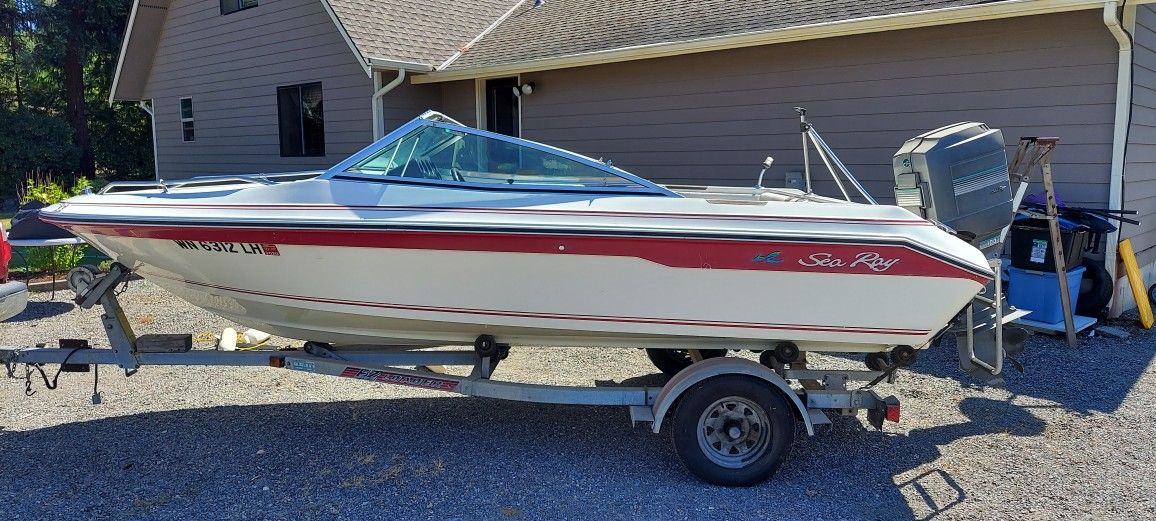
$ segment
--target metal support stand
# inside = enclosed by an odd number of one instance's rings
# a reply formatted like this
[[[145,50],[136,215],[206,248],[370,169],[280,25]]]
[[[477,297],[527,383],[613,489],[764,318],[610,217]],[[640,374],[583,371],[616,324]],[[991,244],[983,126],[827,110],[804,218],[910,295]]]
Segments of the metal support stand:
[[[116,296],[115,288],[129,278],[131,272],[128,268],[118,263],[113,263],[108,273],[102,275],[89,266],[83,266],[73,269],[68,275],[68,283],[76,293],[75,303],[83,309],[88,309],[98,303],[103,307],[101,321],[105,330],[118,365],[124,369],[127,375],[134,374],[141,364],[136,357],[136,346],[137,338]]]
[[[1021,350],[1026,331],[1016,328],[1010,341],[1004,329],[1006,325],[1027,315],[1029,311],[1013,309],[1006,304],[1002,284],[1002,262],[999,257],[1012,224],[1010,220],[999,234],[977,245],[984,252],[995,275],[995,280],[963,310],[961,321],[951,328],[956,334],[961,369],[977,375],[984,372],[997,377],[1002,371],[1005,358],[1022,371],[1021,366],[1012,356]],[[1022,137],[1009,167],[1009,181],[1019,183],[1011,204],[1013,208],[1019,208],[1030,184],[1031,173],[1037,165],[1043,165],[1049,161],[1049,155],[1058,140],[1050,138]],[[1050,162],[1046,172],[1050,183]]]
[[[62,246],[67,246],[71,248],[71,252],[74,256],[78,248],[86,243],[81,239],[72,237],[70,238],[46,239],[17,239],[8,241],[13,249],[13,253],[21,259],[26,271],[26,275],[31,276],[31,265],[23,249],[30,248],[46,247],[50,256],[51,282],[49,299],[54,301],[59,268],[56,258],[57,249]]]

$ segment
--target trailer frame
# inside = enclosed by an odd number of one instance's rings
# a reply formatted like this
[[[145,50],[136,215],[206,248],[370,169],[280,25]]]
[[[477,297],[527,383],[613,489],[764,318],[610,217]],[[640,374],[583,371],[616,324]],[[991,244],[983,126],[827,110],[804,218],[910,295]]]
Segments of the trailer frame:
[[[632,424],[651,423],[651,432],[659,433],[667,418],[698,413],[701,421],[723,421],[707,418],[709,411],[683,411],[679,401],[727,380],[758,383],[760,391],[750,398],[757,401],[768,393],[784,398],[790,410],[787,417],[802,422],[809,436],[815,434],[815,426],[832,422],[827,414],[854,415],[865,408],[870,423],[881,430],[883,421],[899,421],[899,400],[893,396],[881,397],[872,388],[881,381],[894,381],[896,370],[912,361],[897,362],[881,370],[814,370],[792,360],[774,360],[769,349],[758,362],[736,357],[712,358],[693,363],[660,387],[594,387],[533,384],[492,380],[494,372],[511,348],[489,335],[479,335],[472,350],[420,350],[407,346],[348,345],[343,347],[307,341],[301,349],[260,349],[248,351],[192,350],[192,334],[136,335],[117,297],[116,287],[128,280],[132,270],[115,262],[105,274],[88,265],[77,268],[68,273],[68,283],[77,295],[74,301],[84,310],[99,304],[103,309],[100,319],[108,339],[108,347],[93,347],[88,340],[60,340],[60,347],[22,347],[0,346],[0,356],[9,377],[23,379],[30,391],[37,371],[49,382],[42,365],[59,363],[61,372],[86,372],[94,365],[116,365],[129,377],[145,366],[262,366],[504,400],[552,404],[627,406]],[[762,472],[733,472],[717,468],[696,468],[688,463],[688,470],[708,482],[725,485],[749,485],[768,479],[786,455],[782,454],[758,464],[770,470]],[[435,369],[444,365],[472,367],[467,376],[448,374]],[[736,431],[750,427],[741,417],[730,423]],[[793,388],[787,380],[812,382],[800,389]],[[848,389],[848,382],[870,382],[860,388]],[[769,411],[772,415],[762,420],[773,424],[772,416],[784,411]],[[101,402],[94,382],[94,404]],[[698,436],[702,442],[704,426],[698,426]],[[695,436],[683,429],[682,436]],[[675,431],[677,449],[680,433]],[[717,438],[720,434],[705,428]]]

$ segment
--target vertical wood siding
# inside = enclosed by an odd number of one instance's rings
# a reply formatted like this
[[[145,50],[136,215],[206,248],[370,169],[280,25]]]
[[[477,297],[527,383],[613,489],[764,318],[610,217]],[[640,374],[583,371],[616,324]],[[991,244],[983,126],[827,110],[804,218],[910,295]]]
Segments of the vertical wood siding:
[[[523,99],[523,136],[613,161],[616,165],[658,182],[754,185],[762,158],[772,154],[777,160],[769,176],[770,185],[782,184],[786,170],[801,170],[800,136],[793,106],[808,107],[812,121],[843,160],[880,200],[892,200],[891,156],[905,140],[927,130],[959,121],[980,121],[1003,130],[1011,152],[1022,135],[1060,136],[1062,142],[1055,154],[1055,174],[1062,197],[1071,203],[1102,206],[1107,202],[1116,74],[1116,48],[1097,11],[1081,12],[891,32],[523,74],[522,81],[535,81],[538,90]]]
[[[328,167],[369,143],[372,138],[370,98],[372,94],[372,83],[318,0],[261,0],[257,7],[222,16],[219,11],[219,0],[174,0],[169,10],[144,95],[154,101],[160,176],[167,179],[212,174],[305,170]],[[281,158],[279,152],[276,87],[320,81],[323,87],[326,157]],[[184,97],[193,97],[196,142],[182,143],[178,99]]]
[[[1136,210],[1142,224],[1138,226],[1126,225],[1121,229],[1121,237],[1132,239],[1140,265],[1156,263],[1156,8],[1142,4],[1138,9],[1134,37],[1133,104],[1126,163],[1124,198],[1125,208]]]

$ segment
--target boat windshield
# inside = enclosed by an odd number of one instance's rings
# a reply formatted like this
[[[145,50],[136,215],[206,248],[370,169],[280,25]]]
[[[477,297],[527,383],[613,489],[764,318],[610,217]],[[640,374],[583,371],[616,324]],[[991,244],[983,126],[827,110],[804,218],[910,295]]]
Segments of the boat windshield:
[[[514,142],[437,125],[422,125],[344,170],[353,173],[462,182],[476,184],[517,185],[545,185],[565,187],[645,188],[640,184],[612,173],[550,151]]]

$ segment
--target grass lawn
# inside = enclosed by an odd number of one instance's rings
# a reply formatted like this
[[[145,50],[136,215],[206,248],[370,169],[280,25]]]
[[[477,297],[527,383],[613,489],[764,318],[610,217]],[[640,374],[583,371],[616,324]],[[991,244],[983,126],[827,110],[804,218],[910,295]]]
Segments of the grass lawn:
[[[0,213],[0,225],[2,225],[4,230],[8,230],[11,225],[11,219],[14,215],[14,213]]]

